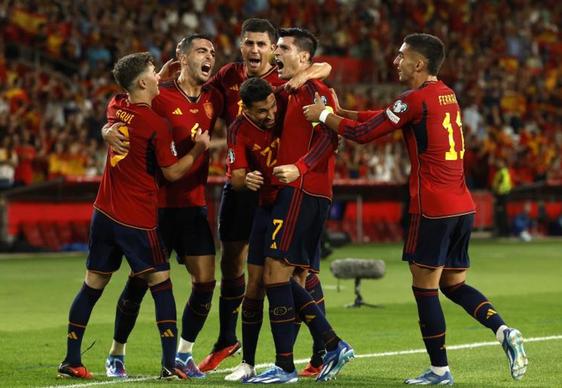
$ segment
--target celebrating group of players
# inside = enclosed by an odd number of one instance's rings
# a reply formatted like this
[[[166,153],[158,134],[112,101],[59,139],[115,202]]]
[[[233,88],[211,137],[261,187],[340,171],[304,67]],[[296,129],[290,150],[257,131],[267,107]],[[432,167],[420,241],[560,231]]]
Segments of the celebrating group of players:
[[[435,77],[444,58],[444,46],[438,38],[423,33],[407,36],[394,62],[401,80],[411,88],[383,111],[354,112],[341,109],[334,94],[321,80],[329,75],[330,65],[312,62],[317,46],[316,37],[301,28],[276,29],[265,19],[247,19],[241,30],[242,63],[227,64],[211,77],[215,61],[214,43],[205,35],[192,34],[179,41],[176,52],[180,75],[175,75],[170,62],[157,74],[149,53],[134,53],[119,59],[113,70],[115,80],[127,92],[110,100],[103,135],[109,146],[107,163],[94,206],[86,278],[70,309],[66,356],[58,370],[60,376],[91,378],[91,373],[81,364],[80,345],[93,307],[125,255],[132,271],[117,304],[113,342],[105,365],[108,377],[125,377],[125,345],[135,323],[143,297],[149,288],[155,301],[157,322],[163,350],[161,378],[200,378],[242,347],[236,336],[237,315],[241,304],[243,362],[224,379],[249,383],[290,383],[304,375],[320,381],[332,380],[354,355],[352,347],[337,335],[326,319],[321,285],[318,277],[320,237],[330,206],[338,136],[365,143],[398,129],[403,129],[412,165],[410,221],[403,259],[410,263],[422,334],[431,362],[431,368],[407,384],[453,384],[445,352],[445,323],[438,297],[438,288],[496,334],[508,356],[512,376],[517,379],[524,375],[527,363],[520,332],[507,326],[482,294],[464,283],[469,261],[467,252],[475,207],[464,182],[462,163],[464,149],[459,108],[453,91]],[[193,345],[208,315],[215,286],[215,247],[206,212],[205,191],[209,165],[208,149],[215,123],[221,117],[228,127],[227,177],[220,208],[219,235],[222,244],[220,300],[219,304],[220,334],[210,354],[196,366],[192,356]],[[177,341],[176,308],[169,276],[169,254],[173,250],[192,278],[192,290],[183,312],[181,337]],[[258,375],[254,368],[265,295],[269,303],[269,316],[276,352],[275,365]],[[293,361],[293,348],[301,321],[307,325],[314,339],[313,354],[306,368],[297,374]],[[248,283],[243,274],[247,257]]]

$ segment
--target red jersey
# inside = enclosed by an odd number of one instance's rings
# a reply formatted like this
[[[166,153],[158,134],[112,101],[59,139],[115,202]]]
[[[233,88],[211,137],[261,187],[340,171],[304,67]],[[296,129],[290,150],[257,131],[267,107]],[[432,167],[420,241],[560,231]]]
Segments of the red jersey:
[[[211,135],[217,118],[223,108],[223,99],[220,93],[212,87],[205,85],[196,101],[191,101],[175,80],[171,80],[160,85],[160,94],[153,100],[152,105],[155,112],[168,120],[172,127],[172,135],[179,158],[185,156],[194,146],[193,138],[198,129],[206,131]],[[159,207],[177,207],[206,206],[205,187],[207,181],[209,166],[209,151],[207,150],[197,158],[189,171],[181,178],[173,183],[167,182],[162,186],[159,195]]]
[[[454,92],[441,81],[424,83],[420,88],[406,92],[400,96],[385,110],[373,115],[370,119],[363,123],[345,119],[341,121],[338,132],[346,138],[362,143],[371,141],[402,127],[412,167],[409,183],[410,201],[409,212],[435,218],[455,216],[475,212],[475,206],[466,184],[463,166],[464,144],[462,129],[461,112]]]
[[[319,94],[326,105],[333,108],[335,104],[332,94],[327,86],[320,80],[311,80],[306,83],[293,94],[289,94],[283,127],[277,165],[296,164],[300,172],[300,177],[289,185],[304,191],[310,195],[332,198],[332,188],[335,166],[335,152],[338,142],[336,134],[321,123],[312,123],[306,120],[303,113],[303,106],[314,103],[315,91]],[[275,184],[284,185],[276,179]]]
[[[221,92],[224,98],[224,109],[221,116],[229,127],[242,111],[242,102],[239,95],[240,86],[248,77],[246,70],[242,62],[225,64],[207,83],[213,86]],[[286,81],[280,79],[277,70],[277,66],[273,66],[268,72],[260,77],[268,82],[274,87],[283,85]]]
[[[229,129],[227,141],[228,145],[227,162],[230,171],[243,168],[249,171],[257,170],[261,172],[265,182],[259,190],[260,206],[266,206],[274,203],[277,191],[277,187],[272,185],[272,175],[273,167],[277,165],[277,153],[279,148],[280,138],[280,132],[283,115],[282,109],[278,109],[279,126],[269,129],[263,129],[259,127],[249,118],[243,113],[232,123]]]
[[[126,95],[122,94],[114,97],[110,102],[107,109],[107,118],[110,125],[116,122],[123,122],[127,126],[119,128],[129,139],[129,151],[124,155],[115,155],[109,147],[106,165],[94,207],[115,220],[128,226],[149,229],[155,228],[157,224],[157,194],[158,190],[157,179],[157,173],[160,167],[167,167],[177,162],[174,152],[173,143],[167,123],[146,104],[131,104]]]

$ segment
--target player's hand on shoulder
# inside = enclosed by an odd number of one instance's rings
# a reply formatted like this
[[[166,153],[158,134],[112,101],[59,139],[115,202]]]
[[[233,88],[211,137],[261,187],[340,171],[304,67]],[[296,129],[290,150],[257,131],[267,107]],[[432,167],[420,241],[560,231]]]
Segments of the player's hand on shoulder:
[[[129,139],[127,135],[120,129],[126,126],[126,124],[121,122],[117,122],[111,125],[108,122],[102,129],[102,136],[105,142],[111,147],[113,152],[119,155],[123,155],[127,153],[129,149]]]
[[[303,112],[305,117],[308,121],[315,122],[319,121],[320,114],[326,107],[322,101],[322,100],[317,92],[315,94],[315,103],[313,104],[307,105],[303,107]]]
[[[260,171],[256,170],[247,173],[245,177],[245,183],[247,188],[253,191],[255,191],[259,190],[262,185],[263,185],[264,181],[263,177]]]
[[[174,78],[180,70],[180,62],[174,58],[171,58],[164,64],[158,73],[158,75],[161,81],[169,79]]]
[[[279,179],[283,183],[290,183],[296,180],[300,176],[300,172],[297,166],[293,164],[283,165],[274,167],[273,171],[273,175]]]
[[[300,87],[306,83],[307,79],[301,73],[296,75],[295,76],[285,83],[284,87],[287,92],[291,93],[297,91]]]
[[[210,136],[208,131],[202,131],[199,129],[196,134],[194,138],[194,142],[199,145],[204,147],[205,151],[209,148],[210,142]]]

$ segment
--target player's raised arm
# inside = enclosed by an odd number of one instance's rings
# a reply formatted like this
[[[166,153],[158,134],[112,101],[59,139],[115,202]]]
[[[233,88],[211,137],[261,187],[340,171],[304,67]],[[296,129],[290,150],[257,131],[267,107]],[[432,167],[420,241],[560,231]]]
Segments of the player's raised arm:
[[[385,111],[371,112],[373,113],[368,120],[362,123],[357,121],[344,118],[331,112],[323,103],[320,98],[316,98],[316,103],[302,107],[304,114],[307,120],[314,122],[321,122],[334,131],[345,138],[362,144],[367,143],[385,135],[395,130],[395,126],[388,119]]]
[[[201,132],[200,129],[194,139],[195,144],[191,150],[174,164],[167,167],[162,167],[162,171],[165,178],[169,181],[175,181],[179,179],[190,170],[195,160],[204,152],[208,149],[210,142],[210,137],[208,131]]]
[[[167,80],[176,78],[180,71],[180,61],[175,58],[171,58],[164,64],[158,73],[158,75],[161,81]]]
[[[328,77],[332,69],[332,67],[329,63],[325,62],[319,63],[314,63],[309,67],[296,75],[288,81],[284,86],[286,90],[291,91],[295,91],[303,85],[308,81],[314,79],[318,79],[322,80]]]

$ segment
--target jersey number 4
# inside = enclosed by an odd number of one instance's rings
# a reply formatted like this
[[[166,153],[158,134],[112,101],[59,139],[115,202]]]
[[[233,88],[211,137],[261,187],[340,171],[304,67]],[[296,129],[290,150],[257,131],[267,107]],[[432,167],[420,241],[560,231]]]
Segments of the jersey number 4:
[[[450,149],[445,154],[445,160],[452,160],[463,159],[465,150],[464,145],[464,140],[462,130],[462,124],[460,111],[457,111],[456,119],[455,121],[457,128],[460,133],[461,143],[461,149],[458,153],[455,149],[456,144],[454,138],[454,129],[453,124],[451,121],[451,116],[449,112],[446,113],[442,124],[444,128],[448,133],[448,137]]]

